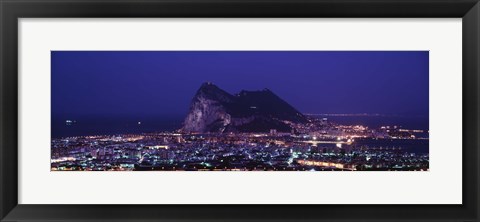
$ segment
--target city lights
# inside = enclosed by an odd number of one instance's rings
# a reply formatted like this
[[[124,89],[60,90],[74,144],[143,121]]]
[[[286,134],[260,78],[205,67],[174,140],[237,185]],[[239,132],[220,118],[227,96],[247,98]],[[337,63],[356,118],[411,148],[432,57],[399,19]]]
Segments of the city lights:
[[[51,171],[133,171],[137,170],[182,171],[317,171],[333,170],[338,171],[387,170],[428,170],[429,164],[428,152],[416,154],[408,151],[408,146],[428,146],[428,137],[423,137],[423,130],[413,130],[392,126],[382,126],[376,129],[360,125],[351,125],[337,124],[322,118],[309,117],[310,121],[306,124],[295,124],[291,123],[295,133],[288,133],[271,130],[267,133],[199,133],[169,132],[130,134],[83,136],[52,139],[52,148]]]

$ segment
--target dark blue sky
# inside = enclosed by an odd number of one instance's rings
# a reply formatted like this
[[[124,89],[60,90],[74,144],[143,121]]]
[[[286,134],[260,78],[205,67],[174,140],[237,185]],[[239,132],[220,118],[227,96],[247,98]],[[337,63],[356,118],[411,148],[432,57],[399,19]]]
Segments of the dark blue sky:
[[[52,117],[108,116],[151,117],[174,116],[182,116],[186,114],[191,100],[196,91],[203,82],[210,81],[230,93],[236,93],[243,89],[248,90],[259,90],[268,88],[303,113],[371,113],[428,116],[429,55],[427,51],[378,52],[318,51],[191,51],[107,51],[52,51]]]

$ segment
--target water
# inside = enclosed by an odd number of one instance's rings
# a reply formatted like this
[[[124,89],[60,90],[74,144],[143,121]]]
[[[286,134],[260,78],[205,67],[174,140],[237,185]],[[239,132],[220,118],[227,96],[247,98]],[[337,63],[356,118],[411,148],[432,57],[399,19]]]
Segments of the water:
[[[424,133],[414,133],[418,137],[428,138],[429,122],[428,117],[412,116],[386,116],[376,115],[368,116],[370,115],[360,116],[338,116],[316,115],[317,118],[326,118],[331,122],[346,125],[362,125],[367,126],[372,129],[377,129],[383,126],[396,126],[400,128],[414,130],[424,130]],[[365,138],[363,139],[356,139],[353,146],[360,147],[365,146],[363,147],[377,148],[381,147],[386,148],[401,148],[402,153],[403,152],[422,154],[429,154],[429,140],[427,139],[418,140],[404,139],[377,139]]]
[[[52,121],[52,138],[57,138],[73,136],[104,135],[108,135],[132,133],[147,133],[154,132],[173,131],[180,128],[184,117],[176,117],[141,118],[107,117],[69,118],[57,118]],[[356,125],[360,124],[373,128],[378,128],[385,125],[395,126],[396,125],[406,129],[420,129],[426,131],[420,136],[428,138],[428,118],[414,117],[386,116],[316,116],[320,118],[326,117],[329,121],[341,124],[350,125]],[[364,139],[357,139],[353,146],[384,147],[401,147],[402,151],[416,153],[429,153],[429,144],[428,140],[418,140]],[[66,125],[66,120],[76,121],[70,125]]]
[[[103,135],[125,134],[132,133],[147,133],[154,132],[173,131],[180,128],[184,117],[154,118],[136,118],[128,117],[130,118],[115,117],[84,117],[82,118],[54,118],[52,121],[52,138],[56,138],[76,136]],[[67,125],[66,120],[70,120],[72,121],[71,125]]]
[[[180,129],[184,116],[174,116],[172,117],[152,117],[148,118],[118,117],[104,117],[58,118],[53,118],[52,123],[52,138],[74,136],[98,135],[101,134],[109,135],[111,134],[152,132],[167,131],[171,131]],[[364,125],[373,128],[378,128],[382,126],[388,125],[392,126],[396,125],[406,129],[418,129],[428,131],[429,123],[428,118],[420,117],[385,116],[315,116],[319,118],[328,118],[328,121],[348,125]],[[66,124],[66,120],[77,121],[69,125]],[[424,133],[423,137],[428,137],[428,133]]]
[[[111,117],[107,118],[103,117],[89,117],[87,118],[57,118],[52,121],[52,138],[57,138],[75,136],[102,135],[108,135],[132,133],[143,133],[169,131],[173,131],[180,128],[184,117],[154,118],[127,118],[121,117],[115,118]],[[341,124],[361,124],[373,128],[377,128],[384,125],[396,125],[411,129],[420,129],[428,131],[428,120],[421,118],[365,116],[343,116],[339,117],[328,116],[329,121],[335,122]],[[363,146],[366,147],[402,148],[402,152],[425,154],[429,154],[429,140],[423,140],[384,139],[375,139],[366,138],[362,139],[356,139],[352,146],[359,147]],[[72,120],[71,126],[66,124],[66,120]],[[322,146],[330,146],[330,144],[323,144]],[[424,137],[428,137],[428,133],[425,133]]]
[[[362,125],[367,126],[371,128],[378,128],[382,126],[394,126],[396,125],[405,129],[416,129],[428,131],[429,127],[429,121],[428,117],[410,116],[333,116],[317,115],[314,117],[321,118],[326,118],[330,121],[335,123],[347,125]]]

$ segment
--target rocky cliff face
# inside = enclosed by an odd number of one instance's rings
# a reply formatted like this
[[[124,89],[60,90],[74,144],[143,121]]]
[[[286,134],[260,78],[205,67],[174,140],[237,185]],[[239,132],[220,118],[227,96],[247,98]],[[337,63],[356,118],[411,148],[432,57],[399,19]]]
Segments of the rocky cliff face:
[[[289,123],[299,123],[308,121],[305,117],[294,108],[270,91],[266,89],[259,91],[242,91],[238,94],[232,95],[219,88],[211,83],[204,83],[198,90],[192,101],[188,115],[185,119],[184,124],[181,130],[185,132],[267,132],[271,129],[275,129],[278,131],[290,131]]]

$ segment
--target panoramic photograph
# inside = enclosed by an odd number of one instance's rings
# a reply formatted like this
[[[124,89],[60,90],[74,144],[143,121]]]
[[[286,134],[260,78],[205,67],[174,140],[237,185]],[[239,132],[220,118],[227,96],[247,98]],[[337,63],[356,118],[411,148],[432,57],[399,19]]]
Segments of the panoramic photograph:
[[[51,51],[51,171],[429,171],[429,51]]]

